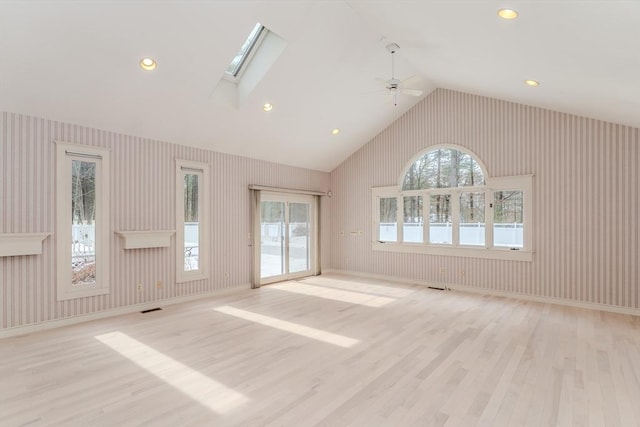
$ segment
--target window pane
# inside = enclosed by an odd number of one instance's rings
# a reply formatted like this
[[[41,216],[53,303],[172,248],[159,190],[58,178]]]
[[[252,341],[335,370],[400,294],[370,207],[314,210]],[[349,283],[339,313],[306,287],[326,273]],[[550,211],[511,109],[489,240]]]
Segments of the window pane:
[[[460,245],[479,245],[483,246],[485,243],[485,194],[480,192],[474,192],[472,193],[462,193],[460,196],[460,218],[459,239]]]
[[[435,188],[444,188],[470,186],[482,186],[485,182],[484,176],[478,163],[471,155],[452,148],[443,148],[430,151],[425,154],[415,161],[408,170],[404,178],[403,185],[403,190],[413,190]]]
[[[310,236],[310,211],[311,205],[308,203],[299,203],[291,202],[289,205],[289,272],[292,273],[310,270],[310,251],[311,247]]]
[[[397,241],[397,198],[380,198],[380,207],[379,230],[379,241],[390,241],[394,242]]]
[[[237,76],[252,49],[253,49],[259,36],[265,28],[259,23],[257,23],[242,46],[240,50],[226,69],[226,73],[233,76]]]
[[[261,201],[261,277],[264,278],[285,274],[285,237],[284,233],[285,227],[285,203],[277,201]]]
[[[184,174],[184,267],[184,271],[191,271],[199,269],[199,242],[200,238],[198,214],[199,210],[198,205],[198,186],[199,174]]]
[[[516,247],[523,248],[523,191],[499,191],[494,193],[494,228],[493,232],[494,238],[494,246]]]
[[[72,254],[71,258],[72,268],[72,285],[84,285],[96,283],[96,239],[95,235],[96,223],[96,162],[72,160],[72,187],[71,191],[72,197],[72,219]]]
[[[404,214],[403,237],[403,242],[410,242],[423,243],[423,200],[421,196],[410,196],[408,197],[404,197]]]
[[[484,185],[484,177],[481,168],[474,158],[470,155],[459,151],[459,157],[457,165],[457,187],[468,186],[473,186]]]
[[[451,203],[451,195],[430,195],[430,202],[429,229],[429,239],[430,243],[448,244],[452,244]]]

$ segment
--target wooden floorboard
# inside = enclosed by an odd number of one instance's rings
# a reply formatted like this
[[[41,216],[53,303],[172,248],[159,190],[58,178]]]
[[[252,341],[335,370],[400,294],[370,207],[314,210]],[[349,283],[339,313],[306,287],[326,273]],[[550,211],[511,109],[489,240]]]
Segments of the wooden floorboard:
[[[267,286],[260,289],[166,307],[160,311],[104,319],[0,341],[0,426],[462,426],[581,426],[640,427],[640,317],[602,312],[499,297],[429,289],[425,287],[333,274]]]

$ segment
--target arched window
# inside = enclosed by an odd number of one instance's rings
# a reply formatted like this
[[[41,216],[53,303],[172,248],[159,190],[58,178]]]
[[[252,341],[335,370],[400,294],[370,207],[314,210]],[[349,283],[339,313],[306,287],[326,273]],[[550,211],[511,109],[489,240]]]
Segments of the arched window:
[[[481,166],[472,154],[453,148],[437,148],[428,151],[416,159],[410,166],[404,176],[402,190],[414,190],[471,186],[485,186],[485,175]]]
[[[489,178],[481,161],[472,153],[461,147],[453,146],[436,146],[419,153],[408,164],[400,178],[398,187],[373,188],[374,210],[374,249],[434,253],[461,256],[479,256],[492,258],[519,259],[531,260],[531,230],[524,222],[531,215],[530,196],[532,185],[532,176]],[[529,255],[505,255],[505,250],[528,252]],[[498,255],[486,255],[488,249],[496,249],[502,253]]]

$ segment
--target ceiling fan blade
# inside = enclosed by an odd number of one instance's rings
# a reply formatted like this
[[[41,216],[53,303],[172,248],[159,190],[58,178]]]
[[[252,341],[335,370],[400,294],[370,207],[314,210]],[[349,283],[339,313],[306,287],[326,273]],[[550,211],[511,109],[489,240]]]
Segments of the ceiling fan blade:
[[[402,81],[401,84],[403,86],[409,86],[407,87],[415,86],[419,86],[422,81],[422,80],[419,76],[415,75],[414,75]]]
[[[375,78],[375,81],[384,86],[385,88],[389,86],[389,84],[387,80],[377,77],[379,78]]]
[[[417,97],[422,95],[423,91],[422,90],[412,89],[402,89],[402,93],[406,95],[415,96]]]

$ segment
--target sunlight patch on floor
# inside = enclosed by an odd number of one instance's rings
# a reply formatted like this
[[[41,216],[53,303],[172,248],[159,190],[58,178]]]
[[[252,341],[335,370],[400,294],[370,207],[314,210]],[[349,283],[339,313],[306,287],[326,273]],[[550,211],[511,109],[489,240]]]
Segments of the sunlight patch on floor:
[[[356,345],[360,341],[355,339],[306,326],[247,311],[229,306],[220,306],[213,310],[247,320],[284,331],[299,335],[316,340],[346,348]]]
[[[172,386],[217,414],[224,414],[250,401],[247,397],[219,383],[181,363],[117,330],[116,332],[95,336],[96,339],[163,381]]]
[[[389,286],[365,283],[349,280],[344,280],[336,279],[331,277],[313,276],[301,280],[302,283],[329,287],[338,289],[384,296],[395,298],[401,298],[409,295],[415,292],[417,290],[407,288],[401,285],[395,286]]]
[[[372,307],[382,307],[396,300],[393,298],[385,297],[348,291],[303,284],[296,282],[284,282],[286,283],[268,285],[268,289],[275,289],[327,299]]]

